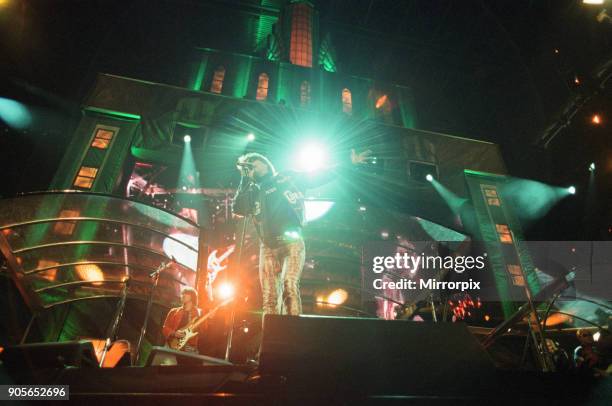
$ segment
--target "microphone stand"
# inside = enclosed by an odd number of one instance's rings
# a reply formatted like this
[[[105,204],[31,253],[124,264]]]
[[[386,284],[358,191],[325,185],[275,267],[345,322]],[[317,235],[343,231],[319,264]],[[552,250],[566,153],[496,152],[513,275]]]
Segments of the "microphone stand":
[[[236,265],[237,274],[240,270],[241,265],[242,261],[242,254],[244,242],[248,224],[250,219],[252,215],[248,214],[244,217],[243,221],[239,242],[237,246],[238,249]],[[236,300],[233,300],[231,305],[230,322],[226,345],[225,360],[229,361],[232,344],[234,327],[235,323],[235,314]],[[250,189],[252,185],[248,185],[248,189]],[[236,276],[235,280],[240,280]],[[244,177],[244,168],[242,173]]]
[[[112,342],[115,338],[117,334],[120,322],[122,318],[125,306],[130,279],[129,276],[125,281],[125,283],[121,293],[121,296],[116,309],[114,320],[107,338],[105,344],[102,355],[100,360],[99,367],[103,366],[105,359]]]
[[[154,292],[158,284],[160,274],[164,270],[172,263],[174,262],[174,258],[172,258],[172,262],[163,263],[153,272],[149,276],[153,281],[149,294],[143,323],[140,333],[136,348],[136,352],[134,356],[135,364],[138,364],[140,356],[140,352],[142,344],[146,331],[148,325],[149,317],[152,305],[153,297]]]

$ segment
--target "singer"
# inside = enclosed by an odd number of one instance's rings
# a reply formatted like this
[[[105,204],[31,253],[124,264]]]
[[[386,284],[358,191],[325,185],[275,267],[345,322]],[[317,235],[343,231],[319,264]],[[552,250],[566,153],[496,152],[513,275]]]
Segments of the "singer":
[[[313,175],[295,172],[277,173],[273,165],[267,157],[257,153],[248,153],[238,159],[237,166],[243,176],[233,201],[232,208],[233,213],[243,216],[252,215],[260,241],[259,276],[262,290],[264,314],[280,314],[299,315],[302,311],[299,283],[305,258],[305,248],[302,232],[304,221],[304,193],[307,189],[317,187],[335,178],[339,167],[328,168],[325,172]],[[366,151],[359,154],[351,149],[351,161],[353,165],[365,163],[371,151]]]

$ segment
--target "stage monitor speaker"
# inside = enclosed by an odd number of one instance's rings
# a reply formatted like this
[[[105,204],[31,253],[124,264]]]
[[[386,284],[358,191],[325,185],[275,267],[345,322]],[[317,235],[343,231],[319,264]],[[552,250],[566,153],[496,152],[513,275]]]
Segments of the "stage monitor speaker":
[[[147,359],[146,366],[173,366],[178,365],[182,366],[187,365],[233,365],[232,363],[224,360],[188,352],[174,350],[167,347],[153,346]]]
[[[463,323],[433,323],[354,318],[266,315],[264,319],[260,364],[260,372],[264,374],[297,377],[305,383],[315,380],[349,384],[355,387],[360,381],[371,388],[409,388],[424,393],[439,393],[440,387],[450,390],[484,380],[483,376],[494,372],[493,364],[484,350]]]
[[[96,360],[94,349],[91,342],[87,340],[74,341],[22,344],[5,348],[2,354],[2,363],[9,369],[34,369],[53,368],[76,367],[97,367],[98,363]]]

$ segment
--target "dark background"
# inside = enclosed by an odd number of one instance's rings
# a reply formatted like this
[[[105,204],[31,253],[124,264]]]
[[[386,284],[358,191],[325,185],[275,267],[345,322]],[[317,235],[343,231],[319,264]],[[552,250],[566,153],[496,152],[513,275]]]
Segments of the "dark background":
[[[530,239],[612,239],[612,138],[608,118],[612,116],[611,87],[596,76],[601,67],[612,60],[612,23],[595,21],[603,6],[584,6],[580,0],[517,1],[321,0],[313,2],[319,10],[321,34],[329,33],[337,50],[339,71],[406,84],[415,90],[418,128],[499,143],[511,175],[534,179],[561,186],[577,185],[578,195],[564,200],[526,233]],[[90,89],[97,71],[182,86],[194,45],[250,53],[253,44],[247,39],[243,15],[265,11],[256,0],[0,0],[0,96],[20,101],[35,111],[35,121],[28,130],[16,131],[0,122],[0,145],[3,173],[0,179],[0,195],[9,196],[26,191],[46,189],[80,116],[79,105]],[[587,206],[588,165],[596,162],[597,199]],[[564,111],[571,101],[581,106],[569,121]],[[594,113],[601,115],[601,125],[590,123]]]

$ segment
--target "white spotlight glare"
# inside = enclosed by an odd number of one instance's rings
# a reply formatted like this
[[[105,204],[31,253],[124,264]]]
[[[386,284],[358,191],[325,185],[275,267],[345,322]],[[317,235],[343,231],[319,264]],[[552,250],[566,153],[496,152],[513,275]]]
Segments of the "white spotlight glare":
[[[576,188],[573,186],[571,186],[567,188],[568,193],[574,195],[576,192]]]
[[[235,290],[234,286],[231,283],[227,282],[223,282],[218,288],[218,295],[222,300],[228,299],[234,296]]]
[[[429,182],[432,182],[434,178],[433,177],[431,174],[427,174],[426,176],[426,180]]]
[[[582,0],[582,3],[588,5],[602,5],[604,2],[604,0]]]
[[[255,135],[253,133],[249,133],[247,136],[247,141],[251,142],[255,140]]]
[[[191,136],[189,135],[185,135],[184,138],[184,142],[186,143],[190,143],[191,141]]]
[[[317,143],[309,143],[300,148],[298,155],[298,169],[304,171],[310,172],[315,171],[322,168],[327,160],[327,153],[324,147]]]

